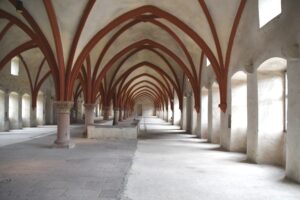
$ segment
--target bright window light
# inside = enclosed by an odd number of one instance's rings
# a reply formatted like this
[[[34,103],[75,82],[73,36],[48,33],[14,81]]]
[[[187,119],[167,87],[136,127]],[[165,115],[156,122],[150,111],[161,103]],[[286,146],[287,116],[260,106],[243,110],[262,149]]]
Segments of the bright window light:
[[[282,11],[281,6],[281,0],[259,0],[259,24],[260,28],[262,27],[274,18],[280,14],[281,14]]]
[[[14,57],[11,61],[11,75],[18,76],[19,74],[19,59],[18,57]]]
[[[209,66],[211,64],[209,59],[207,57],[206,59],[206,66]]]

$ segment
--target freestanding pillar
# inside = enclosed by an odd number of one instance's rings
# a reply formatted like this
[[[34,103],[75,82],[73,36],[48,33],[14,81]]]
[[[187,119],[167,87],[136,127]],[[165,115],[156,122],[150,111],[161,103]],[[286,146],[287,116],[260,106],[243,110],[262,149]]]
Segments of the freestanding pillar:
[[[102,107],[103,119],[105,120],[109,120],[110,107],[108,106],[104,106]]]
[[[21,129],[23,128],[22,112],[22,94],[19,94],[18,99],[18,109],[19,107],[18,114],[18,128]]]
[[[30,127],[37,127],[37,120],[36,107],[34,108],[31,107],[30,114]]]
[[[86,136],[87,132],[87,127],[89,124],[93,124],[94,122],[94,112],[95,104],[87,104],[83,105],[85,106],[85,129],[84,136]]]
[[[5,115],[4,130],[7,131],[8,131],[10,126],[9,117],[9,93],[8,89],[5,93],[5,105],[4,107],[5,111]]]
[[[119,120],[119,108],[115,107],[114,110],[114,116],[113,121],[113,125],[117,125]]]
[[[76,145],[70,141],[70,109],[72,108],[73,102],[59,101],[60,102],[55,102],[56,107],[57,123],[57,138],[54,143],[54,147],[59,148],[72,148]]]
[[[121,107],[119,110],[119,121],[122,121],[123,117],[123,109]]]

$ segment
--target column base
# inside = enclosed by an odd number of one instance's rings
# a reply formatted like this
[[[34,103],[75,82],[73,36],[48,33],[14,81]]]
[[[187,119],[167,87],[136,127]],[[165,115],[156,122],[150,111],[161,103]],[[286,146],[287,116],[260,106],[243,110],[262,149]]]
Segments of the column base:
[[[74,143],[70,141],[69,142],[59,143],[55,141],[52,147],[53,148],[64,148],[71,149],[75,147],[75,143]]]

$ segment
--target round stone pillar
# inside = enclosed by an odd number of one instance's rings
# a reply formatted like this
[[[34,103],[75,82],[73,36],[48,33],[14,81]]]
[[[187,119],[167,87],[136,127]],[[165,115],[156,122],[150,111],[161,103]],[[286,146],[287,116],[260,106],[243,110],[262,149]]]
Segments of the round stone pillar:
[[[122,112],[124,112],[123,116],[123,120],[125,120],[127,117],[128,112],[125,108],[124,111]]]
[[[122,121],[123,119],[123,111],[120,107],[119,112],[119,121]]]
[[[37,127],[37,120],[36,107],[34,108],[31,107],[30,114],[30,127]]]
[[[110,108],[109,106],[103,106],[102,108],[103,116],[104,121],[105,120],[109,120]]]
[[[119,120],[119,108],[114,108],[114,112],[113,125],[117,125]]]
[[[72,108],[73,104],[73,102],[59,101],[60,102],[55,102],[57,119],[57,138],[54,143],[54,147],[59,148],[72,148],[76,145],[70,141],[70,109]]]
[[[85,107],[85,131],[84,136],[88,135],[87,134],[87,126],[90,124],[94,124],[94,112],[95,104],[86,104],[84,105]]]

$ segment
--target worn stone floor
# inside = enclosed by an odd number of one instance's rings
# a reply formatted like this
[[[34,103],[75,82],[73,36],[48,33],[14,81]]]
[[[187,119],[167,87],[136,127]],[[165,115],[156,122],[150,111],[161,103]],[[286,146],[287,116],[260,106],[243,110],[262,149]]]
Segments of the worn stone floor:
[[[300,185],[294,183],[284,179],[284,170],[280,168],[263,165],[250,164],[245,161],[245,155],[237,153],[233,153],[221,151],[218,145],[209,144],[202,140],[186,134],[178,134],[174,127],[166,124],[159,119],[151,119],[147,118],[144,122],[146,130],[142,137],[138,142],[138,146],[136,151],[123,196],[122,200],[201,200],[263,200],[300,200]]]
[[[210,200],[262,200],[274,199],[287,200],[300,199],[300,185],[284,179],[284,170],[280,168],[271,166],[250,164],[245,161],[245,155],[237,153],[223,152],[219,147],[181,131],[178,126],[173,126],[157,118],[142,118],[141,123],[142,136],[138,141],[134,140],[90,140],[81,138],[81,134],[84,130],[82,126],[72,126],[71,133],[76,146],[74,149],[52,149],[51,145],[56,137],[53,133],[53,127],[41,127],[41,134],[33,133],[23,136],[21,130],[17,131],[15,138],[22,137],[25,141],[16,140],[15,144],[8,143],[0,148],[0,200],[51,200],[55,199],[62,200],[150,200],[197,200],[201,199]],[[4,133],[0,137],[8,138]],[[31,129],[23,129],[24,133]]]
[[[119,199],[124,186],[126,174],[131,165],[132,158],[136,148],[136,140],[107,140],[103,141],[83,139],[80,134],[84,131],[83,127],[76,126],[71,129],[73,139],[76,144],[75,149],[52,149],[51,145],[55,139],[55,135],[51,135],[20,143],[5,146],[0,148],[0,200],[87,200],[85,199],[94,200],[112,200]]]

